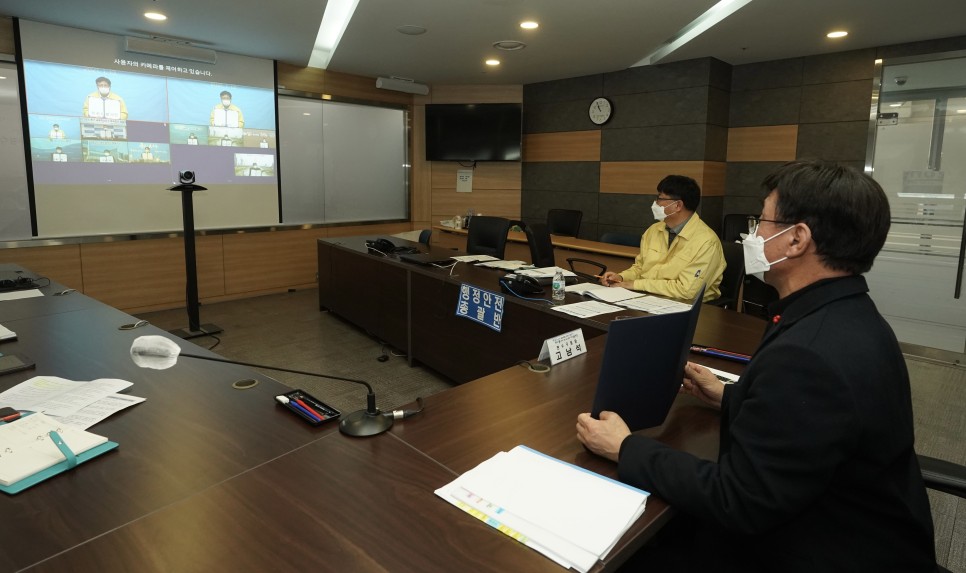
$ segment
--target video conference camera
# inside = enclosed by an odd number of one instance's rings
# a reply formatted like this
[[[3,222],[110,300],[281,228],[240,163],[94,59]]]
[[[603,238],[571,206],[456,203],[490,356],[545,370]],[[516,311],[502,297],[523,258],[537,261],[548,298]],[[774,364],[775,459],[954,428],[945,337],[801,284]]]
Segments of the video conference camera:
[[[189,170],[179,171],[179,179],[181,184],[193,184],[195,181],[196,175],[194,171]]]

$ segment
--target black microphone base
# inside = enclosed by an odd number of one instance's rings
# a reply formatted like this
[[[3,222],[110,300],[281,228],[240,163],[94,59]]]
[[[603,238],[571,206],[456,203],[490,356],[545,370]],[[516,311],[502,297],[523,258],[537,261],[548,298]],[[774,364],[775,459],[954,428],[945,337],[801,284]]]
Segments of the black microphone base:
[[[364,410],[360,410],[342,417],[339,427],[341,432],[347,435],[359,437],[366,437],[380,434],[391,428],[393,424],[393,417],[385,415],[377,410],[378,414],[371,414]]]
[[[191,330],[190,327],[168,331],[169,333],[184,339],[189,339],[223,332],[222,328],[216,325],[208,323],[200,325],[199,330]]]

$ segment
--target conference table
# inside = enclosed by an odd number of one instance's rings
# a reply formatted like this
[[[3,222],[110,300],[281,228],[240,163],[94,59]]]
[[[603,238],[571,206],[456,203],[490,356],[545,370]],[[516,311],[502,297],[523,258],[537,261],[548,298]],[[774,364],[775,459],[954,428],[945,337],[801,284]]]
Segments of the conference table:
[[[432,492],[482,461],[520,444],[613,478],[616,466],[585,451],[575,437],[575,416],[589,408],[604,348],[606,322],[560,318],[537,302],[520,301],[515,313],[546,331],[598,328],[600,335],[588,337],[588,352],[541,373],[519,366],[494,367],[484,376],[425,399],[425,411],[370,439],[341,435],[334,423],[311,427],[274,402],[274,397],[291,389],[246,367],[184,358],[168,371],[140,370],[129,359],[129,346],[136,336],[153,333],[174,339],[187,353],[211,353],[149,325],[135,330],[119,330],[135,318],[77,292],[55,297],[62,285],[41,287],[42,297],[0,302],[0,323],[17,333],[17,340],[0,343],[2,353],[23,353],[37,362],[36,370],[0,375],[0,392],[37,374],[77,380],[120,378],[134,383],[128,392],[148,400],[118,413],[89,429],[119,443],[119,448],[13,496],[0,496],[0,571],[263,571],[267,570],[374,571],[561,571],[557,564],[444,502]],[[688,396],[679,396],[665,424],[644,433],[709,460],[716,456],[718,413]],[[410,320],[424,302],[408,301],[414,290],[431,287],[448,294],[456,278],[439,279],[434,270],[415,269],[384,257],[370,257],[384,267],[377,276],[402,276],[407,287],[401,298],[404,314],[377,323],[399,330],[405,347],[436,361]],[[764,325],[746,322],[741,314],[704,307],[699,328],[709,340],[727,340],[729,349],[751,352]],[[647,509],[595,571],[613,570],[651,537],[674,512],[661,499],[651,495]],[[699,362],[736,372],[739,365],[702,356]],[[526,344],[512,353],[532,360],[540,349]],[[252,388],[238,391],[231,383],[250,377],[260,382]],[[347,279],[342,284],[356,296],[372,294]],[[449,311],[440,310],[435,327],[450,328]],[[352,250],[347,239],[330,244],[337,250]]]

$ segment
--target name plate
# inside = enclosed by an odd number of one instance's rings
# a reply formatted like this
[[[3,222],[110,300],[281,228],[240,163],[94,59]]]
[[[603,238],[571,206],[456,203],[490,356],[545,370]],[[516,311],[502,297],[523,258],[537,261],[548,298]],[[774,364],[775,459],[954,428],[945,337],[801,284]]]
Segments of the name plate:
[[[500,333],[502,326],[502,322],[505,300],[504,296],[465,283],[460,285],[459,295],[455,315],[475,321]]]
[[[559,363],[579,355],[586,353],[586,345],[581,329],[575,330],[559,335],[544,341],[538,360],[550,359],[551,365],[555,365]]]

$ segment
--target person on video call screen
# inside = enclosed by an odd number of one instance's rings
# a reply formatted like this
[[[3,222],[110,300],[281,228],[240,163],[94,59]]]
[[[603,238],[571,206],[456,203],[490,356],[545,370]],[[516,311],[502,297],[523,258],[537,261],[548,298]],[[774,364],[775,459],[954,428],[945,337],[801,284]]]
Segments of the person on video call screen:
[[[232,94],[228,91],[222,91],[220,94],[220,102],[214,106],[210,115],[210,125],[216,127],[225,127],[240,128],[244,126],[244,119],[241,109],[232,103]]]
[[[128,116],[128,112],[123,98],[112,91],[111,82],[108,78],[102,76],[94,80],[98,90],[88,95],[84,103],[82,115],[85,117],[126,120]]]

